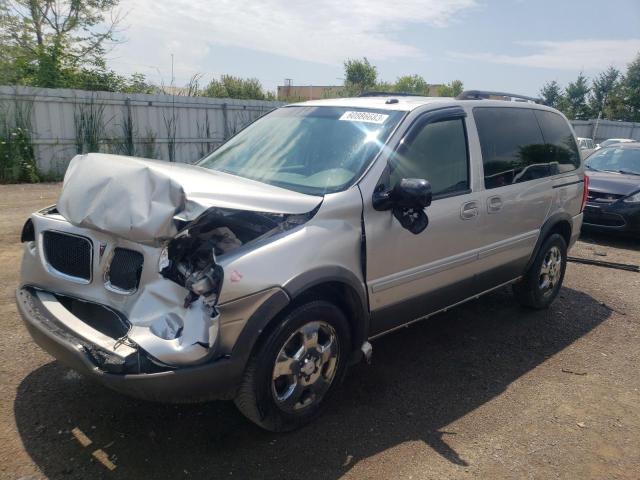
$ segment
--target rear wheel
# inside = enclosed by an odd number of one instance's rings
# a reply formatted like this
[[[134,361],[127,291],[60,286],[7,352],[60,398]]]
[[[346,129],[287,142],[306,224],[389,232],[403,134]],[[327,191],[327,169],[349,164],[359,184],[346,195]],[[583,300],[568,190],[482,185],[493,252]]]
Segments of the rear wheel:
[[[265,340],[249,361],[235,403],[242,413],[261,427],[271,431],[286,431],[298,428],[310,422],[319,415],[337,385],[343,379],[350,350],[349,326],[346,318],[340,309],[331,303],[321,300],[314,300],[297,307],[287,314]]]
[[[533,263],[521,281],[513,285],[513,290],[516,300],[522,305],[530,308],[539,309],[547,308],[553,301],[561,288],[565,273],[567,256],[567,247],[564,238],[558,234],[552,234],[545,241],[539,251]]]

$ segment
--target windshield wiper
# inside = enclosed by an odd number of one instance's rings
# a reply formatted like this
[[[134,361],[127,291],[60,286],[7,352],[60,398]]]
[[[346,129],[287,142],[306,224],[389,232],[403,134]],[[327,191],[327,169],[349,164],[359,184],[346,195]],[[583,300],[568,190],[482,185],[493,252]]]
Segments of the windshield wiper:
[[[640,173],[638,172],[631,171],[627,170],[619,170],[616,172],[623,174],[637,175],[640,176]]]
[[[586,168],[587,168],[594,171],[603,171],[598,169],[597,169],[587,164],[585,164]]]

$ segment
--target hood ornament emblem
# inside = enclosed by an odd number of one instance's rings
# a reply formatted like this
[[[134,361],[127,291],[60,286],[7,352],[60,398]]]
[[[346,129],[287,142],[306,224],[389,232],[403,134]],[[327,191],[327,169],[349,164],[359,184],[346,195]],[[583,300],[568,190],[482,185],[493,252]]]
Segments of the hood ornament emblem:
[[[105,251],[107,245],[108,244],[101,242],[99,244],[99,260],[101,261]]]

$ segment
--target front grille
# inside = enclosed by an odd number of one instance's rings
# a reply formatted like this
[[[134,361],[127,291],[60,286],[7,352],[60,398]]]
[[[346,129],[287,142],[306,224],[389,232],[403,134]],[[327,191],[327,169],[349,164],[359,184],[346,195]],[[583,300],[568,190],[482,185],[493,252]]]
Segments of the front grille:
[[[136,290],[139,284],[143,263],[143,255],[137,251],[121,248],[116,248],[108,271],[107,280],[111,286],[123,291],[130,292]]]
[[[52,231],[45,231],[43,234],[43,249],[47,263],[56,271],[65,275],[83,280],[90,281],[91,277],[92,253],[92,244],[90,240],[84,237]]]

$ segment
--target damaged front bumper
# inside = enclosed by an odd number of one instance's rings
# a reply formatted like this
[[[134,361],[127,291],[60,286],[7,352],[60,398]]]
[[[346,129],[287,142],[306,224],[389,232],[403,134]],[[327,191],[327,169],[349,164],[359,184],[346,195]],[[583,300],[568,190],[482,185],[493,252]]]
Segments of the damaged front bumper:
[[[267,275],[248,275],[241,267],[227,268],[228,262],[247,256],[306,223],[317,211],[323,199],[228,175],[188,166],[170,166],[162,162],[93,155],[75,157],[68,170],[58,204],[31,215],[21,234],[24,250],[18,305],[30,332],[42,347],[74,368],[95,377],[112,388],[141,397],[170,400],[176,396],[194,400],[218,395],[239,378],[250,350],[234,357],[233,352],[246,346],[251,347],[262,327],[246,330],[250,318],[274,297],[280,307],[290,300],[282,288]],[[222,369],[220,385],[209,370]]]
[[[36,343],[60,361],[75,370],[95,379],[116,391],[147,400],[175,402],[189,402],[232,397],[241,378],[244,367],[245,359],[231,356],[215,359],[203,364],[178,368],[162,367],[153,362],[141,348],[125,343],[114,343],[113,338],[98,331],[81,319],[72,314],[58,297],[51,293],[24,286],[16,291],[17,305],[26,326]]]

